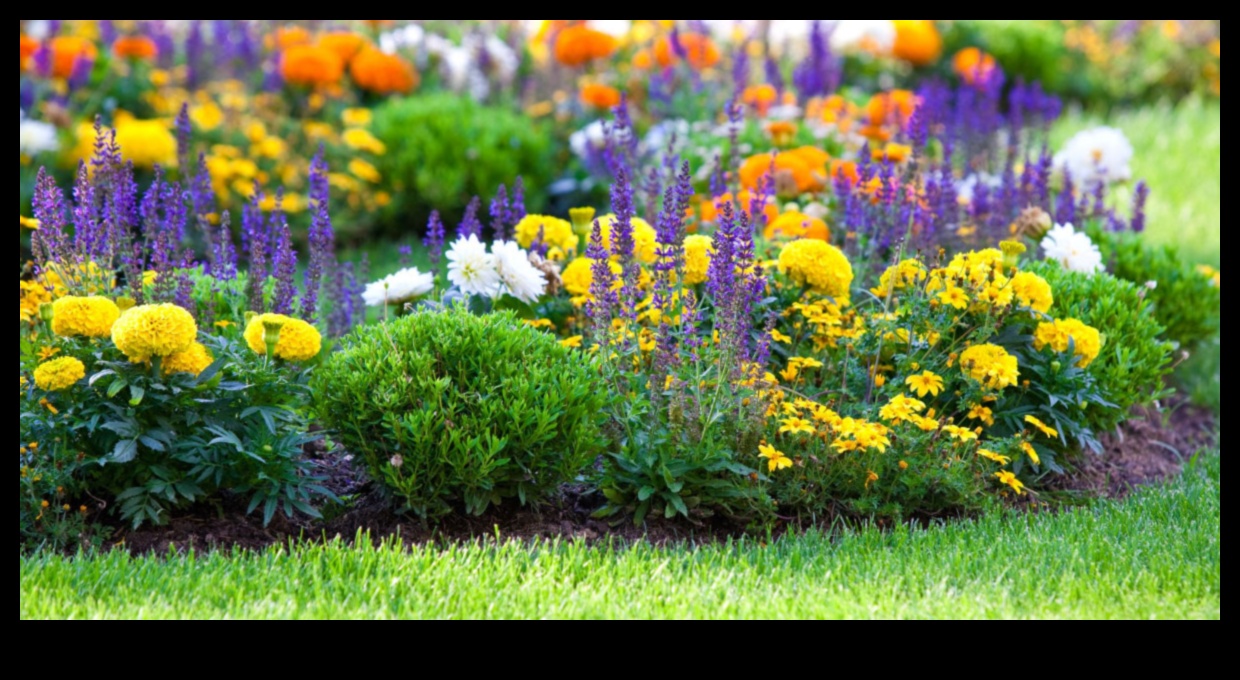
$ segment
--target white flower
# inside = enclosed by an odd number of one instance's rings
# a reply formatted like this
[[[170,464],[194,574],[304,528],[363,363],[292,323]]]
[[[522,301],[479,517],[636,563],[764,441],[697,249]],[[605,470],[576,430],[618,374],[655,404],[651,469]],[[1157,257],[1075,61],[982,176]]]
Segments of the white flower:
[[[978,186],[982,184],[993,192],[989,195],[994,196],[993,190],[999,190],[1002,186],[1002,178],[982,172],[970,175],[966,178],[957,182],[956,187],[958,202],[963,205],[972,205]]]
[[[896,27],[891,20],[840,20],[830,38],[830,46],[835,53],[848,54],[863,52],[878,55],[890,54],[893,50],[896,38]]]
[[[431,292],[434,288],[434,276],[428,273],[424,274],[416,268],[402,270],[383,279],[369,284],[363,294],[363,298],[366,305],[370,307],[381,307],[387,305],[398,305],[406,303]]]
[[[515,242],[496,242],[491,249],[495,260],[497,272],[504,286],[512,297],[531,305],[542,296],[546,288],[545,275],[530,263],[528,254]]]
[[[588,161],[593,157],[593,153],[606,147],[608,135],[608,125],[602,121],[595,121],[581,130],[572,134],[570,138],[570,146],[575,155],[582,160]]]
[[[26,119],[24,113],[19,109],[19,120],[20,130],[19,151],[21,155],[29,157],[45,152],[53,152],[59,150],[59,143],[56,129],[53,125],[43,122]]]
[[[495,258],[487,253],[485,244],[481,243],[475,235],[467,238],[459,238],[452,246],[447,254],[448,264],[448,280],[466,295],[479,295],[494,297],[497,293],[500,283],[499,275],[496,269]]]
[[[1072,180],[1078,184],[1086,187],[1131,180],[1132,172],[1130,166],[1134,156],[1134,149],[1122,131],[1108,127],[1099,127],[1077,133],[1055,157],[1055,168],[1070,173]]]
[[[1056,225],[1047,235],[1041,243],[1046,259],[1058,261],[1066,270],[1092,275],[1104,270],[1102,255],[1099,249],[1086,234],[1077,232],[1072,224]]]

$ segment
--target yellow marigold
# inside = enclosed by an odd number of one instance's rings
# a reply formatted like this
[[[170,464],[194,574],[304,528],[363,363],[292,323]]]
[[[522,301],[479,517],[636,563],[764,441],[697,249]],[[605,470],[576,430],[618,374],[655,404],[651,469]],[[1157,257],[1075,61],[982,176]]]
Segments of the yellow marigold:
[[[53,298],[52,294],[45,285],[32,281],[19,281],[19,321],[25,323],[34,323],[37,319],[42,305],[52,302]]]
[[[515,236],[520,247],[529,249],[542,233],[542,242],[549,247],[556,248],[566,252],[580,250],[578,236],[574,233],[572,224],[566,220],[544,215],[528,215],[515,226]]]
[[[350,108],[343,111],[342,116],[342,121],[346,126],[355,127],[365,127],[370,125],[373,119],[373,114],[371,110],[366,108]]]
[[[555,60],[566,66],[581,66],[593,60],[607,58],[618,49],[618,41],[614,37],[583,25],[566,27],[557,34],[554,46]]]
[[[1013,277],[1010,284],[1018,302],[1023,306],[1031,308],[1036,311],[1044,314],[1049,312],[1053,305],[1054,300],[1052,288],[1045,280],[1038,275],[1026,272],[1020,272]]]
[[[132,361],[145,361],[155,357],[166,357],[186,350],[197,338],[197,326],[191,314],[182,308],[171,304],[135,306],[118,319],[112,328],[112,339],[117,348]]]
[[[708,278],[710,261],[714,251],[712,238],[704,235],[692,235],[687,237],[684,242],[684,281],[686,285],[698,285],[705,282]]]
[[[653,264],[657,257],[657,234],[654,228],[647,222],[640,218],[633,218],[632,223],[636,258],[646,264]],[[616,215],[605,215],[598,220],[601,227],[604,246],[614,253],[611,237],[611,231],[616,219]]]
[[[870,291],[877,297],[884,298],[893,293],[913,287],[926,280],[928,274],[923,264],[918,259],[908,259],[888,268],[881,277],[879,285]]]
[[[150,169],[157,165],[166,167],[175,165],[177,158],[177,146],[175,137],[164,122],[157,120],[146,120],[118,117],[116,127],[116,141],[121,150],[123,158],[133,162],[136,167]]]
[[[55,334],[62,337],[74,337],[105,338],[110,336],[112,327],[121,314],[117,305],[109,299],[101,297],[64,297],[54,303],[52,329]]]
[[[348,167],[349,171],[355,176],[361,180],[375,184],[379,183],[383,179],[377,168],[372,164],[358,158],[354,158],[349,162]]]
[[[1103,345],[1103,340],[1099,331],[1075,319],[1070,319],[1040,324],[1034,334],[1035,347],[1039,352],[1049,345],[1055,352],[1067,352],[1072,345],[1079,368],[1086,368],[1100,355]]]
[[[1019,367],[1017,359],[1001,347],[991,344],[983,344],[968,348],[960,355],[960,365],[965,375],[989,389],[1001,390],[1015,384],[1019,379]]]
[[[344,61],[333,51],[323,47],[305,44],[292,46],[284,50],[280,62],[281,75],[286,82],[295,85],[311,87],[317,87],[333,85],[339,82],[344,72]]]
[[[385,154],[387,149],[384,143],[367,130],[360,128],[350,128],[345,131],[342,136],[343,141],[351,148],[365,151],[379,155]]]
[[[839,249],[823,241],[812,239],[803,239],[787,244],[783,249],[779,257],[778,265],[780,272],[786,274],[797,284],[809,287],[813,292],[833,298],[838,302],[847,302],[850,298],[850,290],[854,275],[851,265]]]
[[[819,218],[809,216],[797,211],[790,211],[781,215],[767,225],[764,234],[767,240],[775,240],[780,238],[793,239],[804,238],[830,241],[830,231],[825,221]]]
[[[318,46],[336,54],[343,63],[349,63],[368,43],[367,39],[361,35],[349,32],[335,32],[322,35],[318,41]]]
[[[79,360],[72,357],[63,357],[39,365],[34,372],[34,378],[36,386],[43,391],[53,392],[68,389],[85,377],[85,365]]]
[[[409,94],[419,85],[419,77],[413,66],[397,55],[385,53],[376,49],[366,48],[354,58],[350,66],[350,72],[354,81],[364,90],[381,95],[398,94]]]
[[[162,363],[162,368],[164,375],[183,374],[198,376],[212,364],[214,360],[207,348],[198,342],[194,342],[188,349],[171,355],[165,358]]]
[[[893,20],[896,35],[893,52],[896,57],[917,66],[926,66],[934,64],[940,58],[943,48],[943,40],[932,20]]]
[[[318,355],[321,350],[321,336],[318,330],[306,322],[281,315],[271,314],[262,314],[254,317],[247,327],[244,336],[250,348],[259,355],[266,355],[267,351],[265,325],[277,328],[279,337],[275,347],[275,356],[286,361],[298,363],[309,361]]]
[[[569,264],[560,275],[565,290],[575,297],[584,297],[588,299],[590,295],[590,290],[593,280],[592,273],[593,259],[579,257]],[[610,268],[615,275],[619,276],[622,272],[620,266],[614,262],[610,262]]]

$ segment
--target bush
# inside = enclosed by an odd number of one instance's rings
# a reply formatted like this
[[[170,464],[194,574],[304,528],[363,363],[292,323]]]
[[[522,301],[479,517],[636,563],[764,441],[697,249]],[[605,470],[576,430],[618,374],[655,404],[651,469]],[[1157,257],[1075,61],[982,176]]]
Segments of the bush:
[[[424,225],[431,211],[437,209],[450,222],[459,221],[472,196],[490,196],[501,183],[510,184],[520,175],[528,188],[542,188],[551,181],[551,135],[542,125],[508,110],[477,104],[467,97],[440,94],[390,101],[375,110],[374,132],[388,146],[387,154],[379,159],[379,168],[391,187],[394,198],[384,217],[391,234],[407,234],[410,224]],[[541,191],[527,192],[528,210],[534,214],[540,210]]]
[[[322,367],[313,380],[317,413],[336,441],[356,456],[401,510],[430,520],[452,513],[458,503],[470,514],[479,515],[508,498],[517,498],[522,505],[537,504],[574,479],[602,452],[599,415],[607,398],[595,385],[596,366],[559,345],[553,338],[521,324],[511,312],[475,317],[459,306],[445,311],[415,313],[390,323],[358,329],[345,340],[343,349]]]
[[[1099,330],[1103,335],[1105,344],[1099,357],[1088,369],[1098,379],[1101,390],[1117,408],[1090,408],[1088,413],[1092,428],[1099,432],[1113,429],[1125,420],[1133,406],[1151,403],[1165,393],[1163,379],[1170,371],[1173,346],[1162,339],[1164,330],[1153,313],[1144,289],[1133,283],[1105,274],[1092,276],[1064,271],[1058,264],[1043,262],[1033,266],[1030,270],[1046,279],[1054,289],[1056,317],[1075,318]]]

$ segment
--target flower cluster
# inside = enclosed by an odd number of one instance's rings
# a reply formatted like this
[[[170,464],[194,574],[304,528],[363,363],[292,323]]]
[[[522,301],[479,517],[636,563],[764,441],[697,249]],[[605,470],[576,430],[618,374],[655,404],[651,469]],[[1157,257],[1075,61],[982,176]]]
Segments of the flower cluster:
[[[537,301],[544,293],[547,287],[547,275],[534,266],[530,259],[530,255],[514,241],[499,241],[493,244],[490,249],[475,236],[457,239],[446,255],[449,262],[447,279],[462,293],[468,296],[479,296],[495,299],[508,295],[527,304]]]

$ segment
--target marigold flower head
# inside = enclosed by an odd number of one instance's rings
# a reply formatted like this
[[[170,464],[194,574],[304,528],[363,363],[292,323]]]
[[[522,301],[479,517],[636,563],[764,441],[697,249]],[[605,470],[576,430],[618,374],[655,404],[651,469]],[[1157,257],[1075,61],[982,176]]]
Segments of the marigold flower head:
[[[386,145],[367,130],[362,128],[350,128],[345,131],[342,136],[343,141],[351,148],[366,151],[378,155],[382,155],[386,153],[387,149]]]
[[[271,42],[275,49],[283,51],[295,46],[305,45],[312,42],[312,36],[304,27],[297,26],[277,28],[273,36],[271,36]]]
[[[343,63],[348,63],[365,47],[370,43],[364,36],[350,32],[333,32],[321,36],[318,40],[319,47],[326,49],[336,54]]]
[[[941,57],[943,49],[943,40],[932,20],[893,20],[896,36],[893,52],[896,57],[917,66],[926,66],[934,64]]]
[[[118,58],[142,61],[153,61],[158,55],[158,45],[151,39],[144,36],[124,36],[117,39],[113,46],[113,52]]]
[[[90,297],[64,297],[53,303],[53,314],[52,329],[55,334],[61,337],[107,338],[111,335],[112,328],[120,315],[120,311],[116,304],[106,298],[94,296]]]
[[[767,240],[808,238],[826,241],[830,241],[830,232],[828,226],[824,220],[804,214],[798,211],[790,211],[784,213],[767,225],[764,234]]]
[[[1010,464],[1011,460],[1009,457],[1001,455],[989,450],[982,448],[977,451],[978,456],[1004,466]]]
[[[748,86],[742,93],[742,102],[748,106],[752,107],[760,116],[765,117],[771,106],[778,101],[778,93],[775,87],[769,84]]]
[[[252,318],[247,326],[244,336],[251,350],[260,355],[267,355],[267,339],[270,334],[265,327],[270,326],[278,328],[278,337],[274,354],[276,358],[295,363],[302,363],[312,360],[320,353],[322,340],[319,331],[313,326],[301,320],[274,314],[262,314]]]
[[[601,84],[591,83],[582,87],[580,94],[580,101],[584,104],[599,109],[611,109],[619,105],[621,100],[621,92],[613,87]]]
[[[19,71],[24,71],[27,69],[29,60],[39,48],[39,42],[33,38],[25,35],[20,35],[19,42],[20,42],[19,53]]]
[[[60,35],[51,39],[49,45],[52,55],[52,76],[58,78],[68,78],[72,75],[79,60],[85,60],[94,61],[99,54],[93,42],[80,37],[64,35]]]
[[[1021,449],[1031,461],[1034,465],[1041,466],[1040,458],[1035,448],[1029,442],[1021,442],[1020,447]]]
[[[120,147],[123,158],[134,163],[135,167],[151,170],[156,164],[165,167],[175,166],[177,161],[177,150],[175,137],[164,121],[136,119],[127,114],[117,114],[115,127],[116,141]],[[82,160],[88,160],[93,152],[96,139],[93,126],[84,123],[77,130],[78,144],[74,153]]]
[[[721,53],[717,45],[708,36],[696,33],[679,33],[678,37],[680,50],[675,49],[671,41],[673,36],[665,36],[658,41],[654,48],[654,57],[660,67],[667,68],[679,62],[680,54],[684,54],[689,65],[696,70],[702,70],[713,67],[719,63],[722,57]]]
[[[956,426],[949,425],[942,428],[943,432],[953,439],[960,442],[966,442],[975,441],[979,438],[976,433],[970,430]]]
[[[898,126],[905,126],[918,104],[918,97],[911,91],[898,89],[873,95],[866,106],[866,113],[871,124],[875,126],[889,125]]]
[[[750,157],[741,166],[739,173],[743,187],[756,192],[769,174],[776,192],[782,195],[796,195],[816,192],[822,189],[825,184],[825,173],[813,167],[799,154],[791,152],[780,152],[773,157],[769,154],[761,154]]]
[[[1056,352],[1061,353],[1067,352],[1072,346],[1078,367],[1086,368],[1100,355],[1103,345],[1103,339],[1099,331],[1075,319],[1068,319],[1039,324],[1034,334],[1035,348],[1040,351],[1049,346]]]
[[[1024,417],[1024,422],[1031,425],[1045,436],[1049,438],[1056,439],[1060,436],[1058,431],[1034,416],[1028,415]]]
[[[1020,272],[1013,277],[1010,284],[1018,303],[1022,306],[1027,307],[1044,314],[1049,312],[1053,305],[1054,300],[1053,291],[1048,282],[1038,275],[1026,272]]]
[[[1002,390],[1015,384],[1019,379],[1019,368],[1017,359],[1001,347],[991,344],[971,346],[960,355],[960,366],[965,375],[987,388],[993,390]]]
[[[545,215],[528,215],[516,225],[514,231],[516,240],[522,248],[529,249],[540,237],[543,244],[552,248],[558,248],[564,252],[580,250],[579,238],[574,231],[571,223],[565,220]]]
[[[928,275],[925,267],[919,259],[907,259],[887,269],[882,275],[878,286],[870,291],[877,297],[884,298],[895,292],[902,291],[915,286],[925,281]]]
[[[956,54],[953,60],[953,67],[956,73],[967,83],[971,85],[988,82],[998,67],[995,58],[976,47],[970,47],[962,50]]]
[[[995,478],[999,480],[1000,483],[1009,487],[1019,495],[1025,495],[1025,487],[1021,481],[1013,473],[1004,471],[995,474]]]
[[[283,51],[280,62],[281,74],[284,80],[290,84],[309,87],[321,87],[333,85],[339,82],[344,73],[344,61],[332,50],[320,46],[303,44],[290,47]]]
[[[657,258],[657,232],[649,223],[640,218],[632,218],[631,222],[633,229],[633,239],[635,246],[635,254],[638,260],[646,264],[653,264]],[[604,247],[614,254],[614,250],[611,238],[611,232],[616,220],[616,215],[606,215],[598,219],[600,226]]]
[[[164,375],[183,374],[198,376],[212,364],[214,360],[207,348],[196,341],[188,349],[169,356],[164,359],[161,365]]]
[[[773,473],[779,470],[791,468],[794,462],[784,454],[773,447],[766,444],[759,445],[760,457],[767,460],[769,472]]]
[[[854,275],[851,264],[839,249],[823,241],[811,239],[802,239],[785,245],[779,257],[778,264],[780,272],[789,276],[794,283],[808,287],[815,293],[833,298],[840,303],[848,302]]]
[[[921,374],[910,376],[906,381],[907,386],[920,397],[924,398],[928,394],[934,397],[938,397],[944,389],[944,382],[943,378],[929,371],[926,371]]]
[[[49,392],[63,391],[85,378],[85,365],[79,360],[72,357],[63,357],[40,364],[34,371],[34,378],[36,386],[41,390]]]
[[[785,419],[781,422],[782,426],[779,430],[779,434],[804,434],[815,435],[816,431],[811,422],[801,418],[794,417]]]
[[[555,59],[561,64],[574,67],[583,65],[594,60],[607,58],[615,52],[618,46],[618,41],[610,35],[583,25],[576,25],[563,28],[556,37],[554,48]]]
[[[366,48],[353,59],[349,69],[352,77],[359,87],[369,92],[380,95],[407,94],[411,92],[418,86],[420,79],[413,66],[398,55],[388,54],[376,49]]]
[[[149,361],[153,357],[166,357],[188,349],[197,337],[197,327],[192,315],[182,308],[171,304],[135,306],[118,319],[112,328],[112,339],[117,348],[133,362]]]
[[[689,235],[684,242],[684,283],[688,285],[697,285],[703,283],[708,279],[710,262],[714,252],[713,240],[710,236],[698,235]]]

